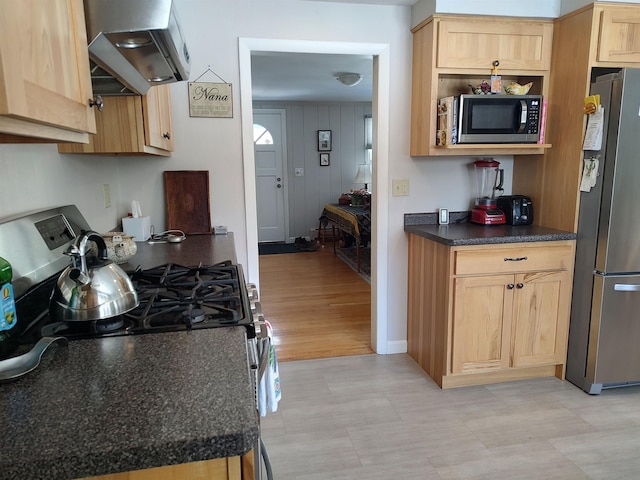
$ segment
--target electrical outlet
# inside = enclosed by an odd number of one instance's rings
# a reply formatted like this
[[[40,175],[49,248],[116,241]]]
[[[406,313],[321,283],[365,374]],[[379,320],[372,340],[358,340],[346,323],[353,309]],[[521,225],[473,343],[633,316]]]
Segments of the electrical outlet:
[[[110,208],[111,206],[110,184],[103,184],[103,192],[104,208]]]
[[[304,168],[295,168],[295,176],[300,177],[304,176]]]
[[[409,196],[409,179],[396,179],[392,181],[392,196]]]

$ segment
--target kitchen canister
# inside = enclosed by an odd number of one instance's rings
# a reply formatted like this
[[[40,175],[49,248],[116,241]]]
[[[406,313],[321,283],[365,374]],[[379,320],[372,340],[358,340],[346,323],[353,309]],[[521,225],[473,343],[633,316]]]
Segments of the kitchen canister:
[[[137,253],[137,246],[133,236],[122,232],[109,232],[101,234],[101,236],[105,242],[107,249],[107,258],[117,264],[125,263]],[[95,256],[97,253],[97,249],[95,245],[92,245],[91,252]]]

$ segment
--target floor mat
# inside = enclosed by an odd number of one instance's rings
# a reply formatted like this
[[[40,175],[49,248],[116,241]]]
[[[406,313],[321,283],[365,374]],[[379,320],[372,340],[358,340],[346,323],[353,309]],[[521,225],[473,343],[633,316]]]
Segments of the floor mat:
[[[259,243],[258,246],[259,251],[259,255],[281,254],[288,253],[298,253],[302,251],[293,243]]]

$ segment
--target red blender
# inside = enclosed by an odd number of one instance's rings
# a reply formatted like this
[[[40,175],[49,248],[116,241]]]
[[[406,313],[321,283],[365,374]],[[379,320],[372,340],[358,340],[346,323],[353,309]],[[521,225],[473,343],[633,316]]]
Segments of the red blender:
[[[504,171],[499,168],[500,163],[492,159],[480,159],[474,162],[477,191],[478,195],[475,200],[475,206],[471,213],[471,222],[483,225],[489,225],[506,224],[505,213],[497,208],[497,201],[495,197],[496,190],[502,191],[502,187],[504,178]]]

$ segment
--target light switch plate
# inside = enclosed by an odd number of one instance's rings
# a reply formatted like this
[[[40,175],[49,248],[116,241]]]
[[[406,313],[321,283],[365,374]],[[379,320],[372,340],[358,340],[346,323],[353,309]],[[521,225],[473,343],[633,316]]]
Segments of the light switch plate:
[[[409,179],[393,179],[392,182],[392,196],[409,196]]]

